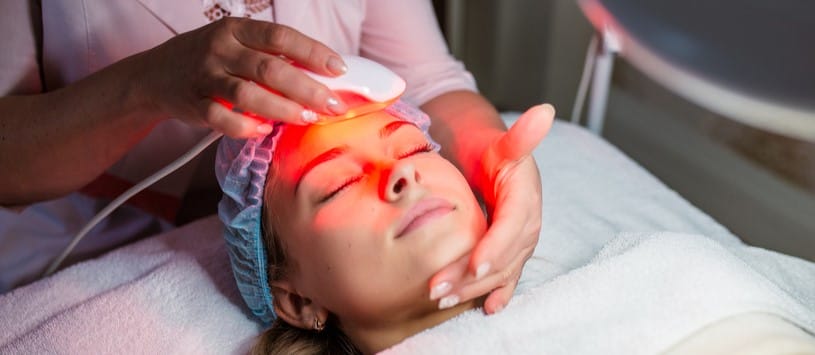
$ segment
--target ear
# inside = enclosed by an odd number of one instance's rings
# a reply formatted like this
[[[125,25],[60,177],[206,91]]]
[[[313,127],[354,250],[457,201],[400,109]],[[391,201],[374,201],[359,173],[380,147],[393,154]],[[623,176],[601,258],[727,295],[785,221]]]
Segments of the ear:
[[[325,324],[329,314],[328,310],[319,305],[308,298],[301,295],[292,284],[287,280],[280,280],[271,282],[272,293],[275,313],[280,318],[289,324],[296,327],[304,329],[315,329],[316,319],[321,324]]]

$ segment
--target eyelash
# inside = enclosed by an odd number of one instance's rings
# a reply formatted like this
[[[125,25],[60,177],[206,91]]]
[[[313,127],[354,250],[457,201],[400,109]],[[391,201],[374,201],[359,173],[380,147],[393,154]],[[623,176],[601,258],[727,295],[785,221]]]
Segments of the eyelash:
[[[430,152],[433,150],[433,146],[429,143],[425,143],[416,147],[409,151],[398,156],[399,160],[419,153],[423,153]]]
[[[331,192],[320,200],[320,204],[326,202],[332,198],[344,189],[357,182],[361,180],[363,176],[359,175],[361,176],[355,176],[348,179],[344,182],[336,189]]]
[[[363,179],[362,175],[349,178],[344,182],[337,188],[325,196],[320,200],[320,203],[324,203],[331,199],[344,189],[355,183]],[[400,155],[396,158],[401,159],[421,153],[431,152],[433,150],[433,146],[429,143],[425,143],[415,147],[407,152]]]

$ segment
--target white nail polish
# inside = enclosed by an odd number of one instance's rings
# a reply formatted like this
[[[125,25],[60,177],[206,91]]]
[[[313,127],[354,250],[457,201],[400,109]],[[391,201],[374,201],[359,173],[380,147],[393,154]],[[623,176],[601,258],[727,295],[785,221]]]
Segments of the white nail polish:
[[[347,109],[338,99],[333,97],[329,97],[327,100],[327,106],[328,110],[337,115],[340,115],[344,113]]]
[[[301,117],[302,121],[309,123],[313,123],[317,121],[318,117],[317,114],[313,111],[306,109],[301,112]]]
[[[489,272],[490,268],[491,267],[489,262],[485,262],[478,266],[477,270],[476,271],[476,278],[477,280],[482,278],[483,277]]]
[[[444,309],[452,307],[458,304],[460,298],[456,295],[450,295],[445,297],[444,297],[440,300],[438,305],[439,309]]]
[[[439,298],[443,296],[452,289],[452,285],[450,282],[444,281],[434,286],[431,291],[430,296],[430,300],[434,300]]]

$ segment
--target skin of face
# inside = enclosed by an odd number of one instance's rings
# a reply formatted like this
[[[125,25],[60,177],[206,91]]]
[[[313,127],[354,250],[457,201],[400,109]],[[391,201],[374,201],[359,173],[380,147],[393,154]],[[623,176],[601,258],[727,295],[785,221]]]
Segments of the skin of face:
[[[455,166],[435,152],[429,150],[428,141],[417,127],[380,111],[357,118],[325,125],[286,126],[279,139],[267,188],[271,188],[267,202],[267,215],[279,236],[289,259],[287,278],[300,294],[335,314],[345,328],[383,329],[422,318],[439,311],[437,301],[429,301],[428,283],[431,276],[446,265],[469,254],[486,228],[485,217],[466,180]],[[409,232],[396,236],[408,220],[415,221]],[[417,214],[421,217],[415,220],[409,217]]]

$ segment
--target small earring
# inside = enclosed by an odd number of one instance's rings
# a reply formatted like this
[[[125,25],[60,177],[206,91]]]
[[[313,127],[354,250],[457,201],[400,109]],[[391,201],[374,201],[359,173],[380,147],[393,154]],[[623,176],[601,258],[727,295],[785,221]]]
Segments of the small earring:
[[[325,327],[325,324],[321,322],[319,318],[315,316],[314,321],[313,328],[318,332],[322,331]]]

